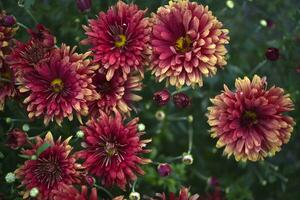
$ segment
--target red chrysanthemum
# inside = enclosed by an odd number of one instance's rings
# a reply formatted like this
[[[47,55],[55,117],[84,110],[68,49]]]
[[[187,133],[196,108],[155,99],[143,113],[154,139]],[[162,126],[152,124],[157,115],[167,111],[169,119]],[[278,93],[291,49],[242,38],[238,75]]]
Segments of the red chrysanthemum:
[[[189,189],[184,187],[181,188],[181,189],[178,197],[176,197],[174,193],[171,193],[170,192],[169,197],[164,193],[160,194],[156,194],[156,197],[150,199],[153,200],[197,200],[199,199],[199,195],[197,195],[199,194],[189,195]]]
[[[62,184],[72,184],[80,182],[80,171],[79,171],[82,167],[76,163],[76,160],[74,156],[70,155],[72,148],[68,143],[71,137],[62,142],[60,137],[57,141],[53,140],[52,134],[48,132],[44,140],[38,136],[36,138],[36,143],[32,144],[32,148],[27,150],[22,151],[23,155],[31,157],[36,156],[36,159],[27,160],[21,167],[16,170],[16,174],[17,178],[21,180],[21,186],[25,186],[25,190],[22,197],[27,198],[29,194],[29,192],[32,188],[36,188],[40,191],[37,199],[42,200],[46,200],[51,199],[52,191],[58,188]],[[44,151],[40,152],[43,148]]]
[[[12,149],[14,149],[14,150],[19,148],[26,144],[28,140],[28,137],[26,133],[16,128],[17,129],[14,129],[7,134],[7,138],[6,145]]]
[[[120,114],[116,112],[115,117],[106,115],[105,113],[101,113],[100,118],[91,120],[82,129],[85,134],[85,148],[79,155],[85,160],[83,165],[91,174],[101,178],[103,185],[108,186],[116,185],[123,189],[125,189],[127,183],[136,179],[135,173],[144,174],[144,171],[139,166],[139,164],[146,164],[152,162],[148,159],[139,157],[140,154],[149,152],[149,150],[143,149],[150,140],[140,140],[140,136],[144,133],[137,131],[137,126],[138,118],[134,119],[127,124],[123,124],[122,118]]]
[[[98,18],[96,19],[89,20],[89,26],[84,26],[88,38],[81,43],[85,44],[89,44],[93,47],[91,49],[94,53],[94,58],[95,62],[99,63],[107,70],[106,79],[111,80],[116,70],[121,70],[125,75],[136,70],[140,71],[143,75],[143,68],[146,63],[148,52],[148,44],[150,37],[150,27],[146,18],[144,18],[145,11],[139,10],[136,4],[126,4],[119,0],[116,5],[110,8],[106,13],[100,11]]]
[[[82,186],[81,188],[81,192],[80,192],[73,186],[67,185],[63,184],[65,185],[62,185],[52,192],[53,194],[52,200],[98,200],[98,196],[96,188],[92,188],[90,195],[88,195],[88,189],[86,186]]]
[[[16,23],[12,24],[6,24],[5,22],[7,17],[9,17],[6,13],[5,11],[0,11],[0,70],[5,64],[5,57],[10,53],[10,49],[12,42],[13,38],[15,34],[18,29],[18,27]],[[15,20],[13,16],[9,16],[11,17]]]
[[[4,108],[5,102],[8,97],[14,97],[17,93],[17,91],[15,85],[15,77],[13,72],[5,62],[1,63],[3,64],[1,68],[0,66],[0,110],[1,112]]]
[[[203,85],[202,76],[214,75],[218,68],[226,65],[225,56],[227,52],[224,46],[229,40],[227,29],[222,29],[223,25],[213,16],[211,11],[206,7],[195,2],[190,2],[187,0],[179,0],[174,2],[170,1],[170,5],[158,9],[157,13],[153,17],[153,26],[151,44],[153,49],[151,66],[152,72],[157,78],[159,82],[167,78],[169,83],[178,87],[185,85]]]
[[[20,88],[20,92],[27,92],[28,96],[24,101],[24,103],[28,104],[27,109],[29,118],[43,116],[46,125],[51,121],[55,120],[59,125],[66,116],[69,120],[73,120],[73,112],[74,110],[80,121],[80,115],[88,115],[88,102],[96,99],[99,97],[95,90],[95,88],[92,84],[92,77],[99,65],[92,65],[90,60],[86,58],[90,55],[90,51],[84,54],[79,54],[75,53],[75,48],[70,49],[70,47],[63,44],[60,48],[56,48],[51,51],[51,54],[48,60],[43,62],[39,62],[31,71],[23,75],[24,83]]]
[[[26,74],[34,69],[36,65],[40,62],[44,62],[49,60],[51,56],[50,55],[51,50],[54,48],[55,42],[55,38],[44,26],[39,24],[35,29],[29,29],[28,32],[31,36],[30,40],[24,43],[17,41],[15,47],[13,48],[11,53],[6,59],[9,64],[14,71],[17,77],[17,82],[23,82],[23,74]]]
[[[132,104],[134,101],[138,101],[142,99],[141,97],[133,93],[133,92],[142,90],[141,76],[137,74],[129,74],[125,80],[120,71],[116,71],[113,76],[111,80],[107,81],[105,77],[105,73],[100,72],[96,73],[93,79],[93,85],[95,85],[97,93],[99,94],[100,98],[90,103],[89,106],[90,112],[93,117],[98,117],[101,110],[107,113],[111,113],[113,111],[117,111],[124,114],[129,114],[132,109]]]
[[[293,104],[288,94],[284,94],[284,89],[274,86],[269,89],[266,88],[266,80],[255,75],[251,81],[246,77],[243,79],[237,79],[235,83],[236,88],[236,92],[230,91],[224,84],[224,91],[211,100],[213,106],[208,108],[208,122],[211,127],[211,137],[218,138],[217,147],[221,147],[225,146],[224,153],[229,156],[234,155],[235,159],[244,161],[248,160],[255,161],[264,159],[267,156],[272,156],[281,149],[281,146],[289,141],[295,123],[292,117],[284,115],[285,112],[293,110]]]

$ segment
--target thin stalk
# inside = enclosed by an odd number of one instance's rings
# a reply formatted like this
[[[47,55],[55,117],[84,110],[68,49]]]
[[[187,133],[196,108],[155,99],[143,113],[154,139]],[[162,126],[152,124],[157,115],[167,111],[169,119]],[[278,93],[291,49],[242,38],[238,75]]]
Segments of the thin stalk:
[[[27,26],[22,23],[18,22],[17,23],[18,25],[26,30],[29,29]]]
[[[94,184],[95,187],[103,191],[112,199],[113,197],[113,195],[105,188],[96,184]]]
[[[190,154],[192,150],[193,142],[193,131],[192,126],[189,122],[189,128],[188,133],[189,137],[188,150],[189,155]]]
[[[266,64],[267,60],[264,60],[258,64],[250,73],[250,76],[254,75],[256,72]]]

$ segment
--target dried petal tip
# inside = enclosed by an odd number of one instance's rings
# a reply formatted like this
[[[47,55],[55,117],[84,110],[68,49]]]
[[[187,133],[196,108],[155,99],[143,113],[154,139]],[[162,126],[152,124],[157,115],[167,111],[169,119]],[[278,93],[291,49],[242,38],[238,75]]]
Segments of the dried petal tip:
[[[158,91],[153,94],[153,100],[157,105],[162,106],[166,105],[169,102],[170,98],[170,94],[168,90],[167,89],[163,89],[165,90]]]
[[[277,48],[269,47],[271,48],[268,48],[265,54],[266,58],[271,61],[275,61],[279,59],[280,55],[279,49]]]
[[[160,176],[163,177],[169,176],[172,172],[172,167],[167,163],[162,163],[158,165],[157,170]]]
[[[248,77],[238,78],[235,83],[236,90],[231,92],[225,84],[224,91],[211,100],[213,105],[208,108],[208,122],[211,127],[211,137],[218,139],[216,146],[219,148],[224,147],[224,154],[229,157],[233,155],[237,161],[247,161],[245,160],[255,161],[262,160],[266,157],[275,155],[275,153],[281,150],[281,146],[289,141],[295,123],[292,117],[286,116],[286,112],[293,110],[294,106],[289,94],[285,94],[283,89],[275,86],[268,89],[266,79],[255,75],[251,81]]]
[[[174,94],[173,97],[173,102],[177,108],[184,108],[188,107],[191,103],[191,100],[189,96],[181,92]]]

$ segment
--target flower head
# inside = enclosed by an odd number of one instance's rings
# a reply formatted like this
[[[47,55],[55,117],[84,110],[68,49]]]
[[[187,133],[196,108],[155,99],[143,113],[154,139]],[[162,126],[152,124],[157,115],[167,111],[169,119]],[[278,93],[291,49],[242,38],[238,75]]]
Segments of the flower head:
[[[89,196],[88,194],[88,190],[87,186],[81,186],[81,192],[78,191],[75,187],[71,185],[67,185],[63,184],[55,190],[53,191],[53,195],[52,200],[98,200],[98,196],[96,188],[92,188],[92,189]]]
[[[191,100],[189,96],[182,92],[180,92],[173,95],[173,101],[176,107],[179,108],[184,108],[188,107],[191,103]]]
[[[249,160],[254,161],[261,160],[268,156],[272,156],[281,149],[281,146],[289,141],[295,123],[293,119],[283,113],[293,110],[293,104],[288,94],[284,94],[284,89],[274,86],[269,89],[266,88],[266,79],[258,77],[256,74],[251,81],[246,77],[243,79],[237,79],[235,83],[236,91],[230,91],[226,85],[224,85],[224,91],[211,100],[213,106],[208,108],[208,122],[211,127],[211,136],[218,139],[217,147],[225,147],[224,154],[229,156],[234,155],[235,159],[244,161]]]
[[[164,193],[160,194],[156,194],[156,197],[150,199],[153,200],[197,200],[199,199],[199,195],[198,194],[190,195],[189,194],[189,189],[184,187],[183,186],[180,190],[179,195],[177,198],[174,193],[170,193],[169,196],[169,197]]]
[[[31,39],[36,42],[41,44],[42,46],[46,48],[50,48],[54,46],[56,43],[56,39],[44,25],[40,24],[39,24],[34,28],[36,29],[29,29],[28,32],[31,36]]]
[[[91,8],[92,4],[92,0],[76,0],[76,4],[78,9],[82,12],[88,12]]]
[[[62,184],[68,184],[79,183],[80,174],[79,169],[81,168],[79,164],[76,164],[76,159],[70,154],[72,147],[68,143],[71,137],[62,142],[60,137],[57,141],[53,140],[52,134],[48,132],[44,139],[43,139],[38,136],[36,138],[36,143],[31,145],[31,149],[24,150],[22,153],[27,156],[36,156],[36,159],[28,160],[19,168],[16,171],[16,175],[18,179],[20,179],[22,186],[25,186],[25,192],[23,192],[23,197],[26,198],[29,196],[29,193],[32,188],[37,188],[39,192],[38,199],[43,200],[49,199],[52,195],[52,191],[58,188]],[[40,152],[42,148],[44,151]]]
[[[105,73],[98,71],[93,78],[93,84],[96,88],[96,92],[99,94],[100,98],[97,100],[93,101],[89,104],[89,108],[93,117],[99,116],[101,110],[107,113],[111,113],[113,111],[117,111],[123,114],[129,114],[133,107],[132,104],[134,101],[138,101],[142,99],[141,97],[133,93],[133,92],[142,90],[142,81],[141,83],[142,77],[137,73],[129,74],[125,80],[120,71],[115,72],[111,80],[108,81],[105,77]]]
[[[85,149],[80,153],[80,157],[85,158],[83,165],[87,169],[90,174],[100,177],[104,186],[109,186],[116,185],[123,189],[125,189],[127,183],[136,179],[137,178],[136,173],[140,174],[144,174],[144,171],[138,166],[141,164],[146,164],[151,162],[149,159],[141,158],[140,154],[149,152],[149,150],[145,150],[146,143],[150,142],[152,140],[141,140],[140,137],[142,133],[137,131],[137,125],[138,119],[136,118],[131,121],[127,124],[123,123],[121,115],[117,112],[115,116],[108,116],[104,113],[101,113],[101,117],[96,120],[94,119],[89,121],[86,126],[83,126],[82,129],[85,133]]]
[[[6,145],[10,147],[12,149],[17,149],[22,146],[26,144],[28,139],[28,137],[26,133],[18,129],[13,129],[12,131],[7,134],[7,140]]]
[[[90,51],[84,54],[79,54],[75,53],[75,48],[70,49],[70,47],[63,44],[60,48],[56,48],[51,51],[51,55],[47,61],[38,63],[33,70],[28,73],[23,75],[24,83],[20,88],[20,92],[27,92],[28,96],[24,101],[24,103],[28,104],[27,109],[29,118],[43,116],[46,125],[51,121],[55,120],[59,125],[66,116],[69,120],[73,120],[73,112],[74,110],[79,120],[81,115],[88,115],[88,102],[97,99],[99,96],[94,89],[96,88],[92,84],[92,77],[95,71],[98,67],[97,65],[93,65],[89,59],[85,59],[90,55]]]
[[[3,64],[1,68],[0,66],[0,111],[4,110],[4,108],[5,102],[8,97],[12,97],[16,96],[17,92],[15,85],[15,76],[14,72],[10,69],[6,62],[1,63]]]
[[[118,1],[116,5],[110,8],[106,13],[100,11],[98,18],[96,19],[89,20],[89,25],[84,27],[88,38],[81,43],[85,44],[89,44],[93,47],[91,49],[94,53],[94,58],[95,62],[100,63],[103,68],[107,70],[106,77],[107,81],[111,80],[116,70],[121,70],[124,76],[135,70],[139,70],[143,74],[143,66],[145,65],[148,52],[148,43],[150,39],[149,35],[150,31],[148,21],[144,16],[146,12],[138,9],[137,5],[131,4],[126,4],[122,1]]]
[[[170,84],[179,87],[185,85],[197,85],[202,86],[202,76],[214,75],[218,68],[226,65],[225,56],[227,52],[224,45],[228,43],[229,39],[227,29],[223,29],[223,24],[216,19],[208,8],[195,2],[190,2],[187,0],[179,0],[177,1],[170,1],[170,5],[159,8],[157,12],[153,17],[153,28],[151,42],[153,54],[151,66],[152,72],[157,78],[159,82],[167,78]]]
[[[162,106],[166,105],[169,102],[171,94],[170,93],[167,89],[163,89],[163,90],[158,91],[153,94],[153,100],[157,105]]]

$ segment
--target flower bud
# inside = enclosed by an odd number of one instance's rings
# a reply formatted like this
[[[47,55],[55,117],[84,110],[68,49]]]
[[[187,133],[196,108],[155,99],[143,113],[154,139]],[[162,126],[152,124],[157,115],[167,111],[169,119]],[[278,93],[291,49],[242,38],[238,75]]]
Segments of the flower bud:
[[[22,127],[22,130],[26,132],[28,132],[30,130],[30,126],[28,124],[24,124]]]
[[[7,134],[7,140],[6,145],[12,149],[17,149],[22,146],[26,144],[28,138],[26,133],[18,129],[15,129],[13,130]]]
[[[279,54],[279,50],[280,49],[271,47],[269,48],[268,48],[265,54],[266,58],[271,61],[275,61],[279,59],[280,53]]]
[[[165,114],[162,110],[158,110],[155,114],[156,119],[159,121],[163,121],[165,118]]]
[[[157,105],[162,106],[166,105],[169,102],[170,98],[170,94],[168,90],[166,89],[163,90],[155,92],[153,96],[153,100]]]
[[[5,179],[7,183],[11,183],[15,182],[16,178],[15,174],[11,172],[10,172],[6,174]]]
[[[91,8],[92,4],[92,0],[76,0],[77,8],[82,12],[89,12]]]
[[[10,15],[8,15],[4,17],[3,21],[3,25],[7,27],[11,27],[16,24],[16,20],[14,16]]]
[[[91,176],[87,175],[86,177],[85,175],[85,179],[87,183],[91,186],[93,186],[95,183],[95,178]]]
[[[81,138],[85,137],[84,136],[84,132],[81,130],[80,130],[76,132],[76,137]]]
[[[209,178],[208,181],[208,185],[214,187],[220,186],[219,185],[219,180],[215,177],[213,176]]]
[[[171,166],[167,163],[162,163],[158,165],[157,170],[160,176],[163,177],[169,176],[172,172],[172,170]]]
[[[188,107],[191,103],[191,99],[185,94],[181,92],[176,94],[173,97],[173,103],[174,103],[176,107],[180,108],[184,108]]]
[[[144,131],[145,131],[145,127],[146,128],[144,124],[143,123],[139,123],[138,126],[138,131],[141,131],[139,132]]]
[[[129,196],[129,200],[140,200],[140,194],[137,192],[131,192]]]
[[[30,197],[33,197],[34,198],[38,196],[39,192],[38,188],[35,187],[31,189],[30,192]]]
[[[193,158],[191,154],[184,154],[182,160],[183,163],[187,165],[189,165],[193,164]]]

